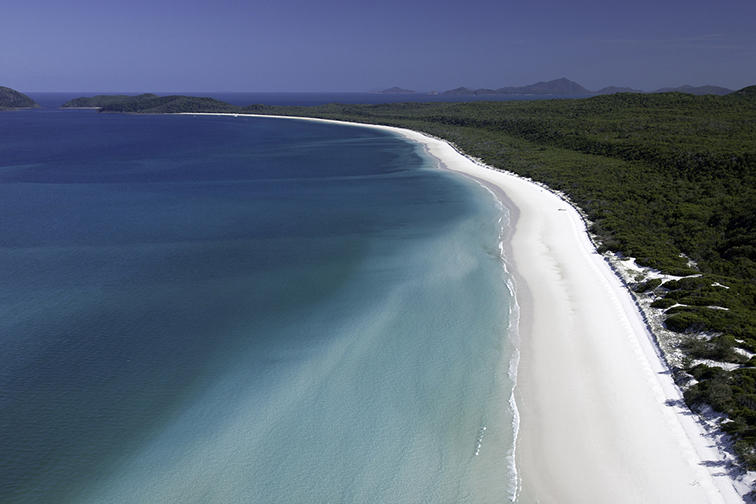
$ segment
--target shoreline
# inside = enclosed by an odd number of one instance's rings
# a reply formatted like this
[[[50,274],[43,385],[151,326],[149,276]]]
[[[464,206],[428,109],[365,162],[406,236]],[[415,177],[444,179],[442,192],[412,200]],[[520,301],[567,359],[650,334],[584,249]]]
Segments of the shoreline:
[[[722,463],[722,454],[686,406],[654,339],[632,297],[618,275],[597,251],[588,235],[582,215],[558,194],[520,176],[482,165],[443,140],[404,128],[311,118],[224,113],[189,113],[185,115],[215,115],[305,120],[381,129],[422,145],[440,167],[474,179],[489,189],[510,212],[510,228],[501,246],[514,283],[520,323],[515,337],[519,355],[512,405],[521,422],[513,427],[518,434],[513,452],[520,479],[520,502],[744,502]]]

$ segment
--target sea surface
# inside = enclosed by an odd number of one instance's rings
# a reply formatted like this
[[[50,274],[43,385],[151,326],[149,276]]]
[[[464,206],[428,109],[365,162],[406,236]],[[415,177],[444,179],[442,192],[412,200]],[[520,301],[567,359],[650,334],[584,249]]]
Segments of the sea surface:
[[[47,109],[0,113],[0,503],[475,503],[512,501],[518,488],[512,459],[517,415],[511,400],[516,351],[509,338],[516,313],[500,244],[507,222],[506,213],[487,190],[471,180],[440,170],[419,145],[375,129],[281,119],[99,114],[95,112]]]

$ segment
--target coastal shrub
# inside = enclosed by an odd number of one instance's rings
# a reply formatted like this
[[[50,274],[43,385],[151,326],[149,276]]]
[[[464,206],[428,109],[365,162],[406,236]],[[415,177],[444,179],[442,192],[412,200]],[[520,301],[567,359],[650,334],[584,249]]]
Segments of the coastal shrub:
[[[687,370],[696,380],[701,381],[718,378],[721,378],[725,372],[722,368],[707,366],[703,364],[699,364]]]
[[[724,412],[731,408],[734,404],[732,397],[732,390],[728,383],[728,379],[727,372],[722,369],[699,364],[689,371],[699,382],[685,390],[683,395],[686,402],[692,409],[697,409],[703,404],[709,404],[715,411]]]
[[[705,320],[696,313],[689,311],[682,311],[674,313],[667,317],[664,323],[667,328],[673,331],[679,332],[699,331],[705,329]]]
[[[732,387],[735,391],[737,388],[736,400],[738,405],[742,407],[740,412],[741,416],[745,417],[750,422],[756,421],[756,394],[747,392],[738,387]]]
[[[662,280],[657,278],[658,279],[651,279],[647,281],[640,283],[633,287],[634,292],[643,293],[652,290],[661,285]]]
[[[717,411],[726,414],[728,420],[721,425],[722,429],[736,437],[736,451],[746,467],[750,469],[756,469],[756,459],[754,455],[756,447],[756,397],[754,390],[756,386],[756,368],[741,368],[731,371],[699,364],[687,370],[699,382],[684,391],[684,398],[686,402],[693,410],[698,410],[702,404],[708,404]]]
[[[739,434],[743,433],[747,426],[744,423],[735,421],[727,421],[720,424],[720,428],[725,432],[729,434]]]
[[[668,315],[672,315],[677,313],[686,312],[691,313],[701,311],[696,307],[694,307],[683,305],[679,306],[675,306],[668,309],[664,312]]]
[[[740,348],[752,353],[756,353],[756,340],[746,339],[745,340],[741,339],[740,341],[736,342],[736,345]]]
[[[674,290],[678,289],[679,284],[678,280],[669,280],[662,283],[661,286],[662,287],[669,290]]]
[[[715,380],[703,384],[704,391],[704,395],[706,402],[719,412],[726,412],[732,404],[732,390],[725,381]]]
[[[666,298],[660,298],[653,301],[650,306],[654,308],[661,308],[665,309],[670,307],[675,304],[676,304],[676,300],[664,297]]]
[[[694,274],[698,273],[698,271],[687,266],[683,267],[679,266],[662,266],[663,271],[669,275],[678,276],[685,276]]]
[[[683,291],[677,290],[674,290],[670,291],[665,294],[665,298],[674,300],[676,301],[683,298],[687,294]]]
[[[688,305],[697,306],[719,306],[723,299],[715,296],[699,296],[695,295],[693,296],[684,296],[679,299],[679,303]]]
[[[741,440],[737,440],[734,446],[735,451],[744,463],[747,469],[756,470],[756,445],[753,441]]]
[[[684,320],[699,324],[688,329],[691,330],[731,334],[740,339],[747,341],[753,339],[754,328],[748,313],[744,313],[739,310],[722,310],[705,306],[675,306],[666,310],[668,327],[670,320],[678,327]],[[683,318],[677,316],[684,314]],[[684,328],[679,331],[684,332]],[[673,320],[672,316],[677,317]]]
[[[703,276],[698,277],[688,277],[677,280],[677,288],[686,290],[691,291],[711,286],[711,280]]]
[[[735,343],[735,338],[730,335],[721,335],[713,337],[709,340],[693,337],[689,338],[683,342],[681,346],[689,356],[699,359],[708,359],[717,361],[734,362],[740,363],[746,359],[742,356],[734,351]]]

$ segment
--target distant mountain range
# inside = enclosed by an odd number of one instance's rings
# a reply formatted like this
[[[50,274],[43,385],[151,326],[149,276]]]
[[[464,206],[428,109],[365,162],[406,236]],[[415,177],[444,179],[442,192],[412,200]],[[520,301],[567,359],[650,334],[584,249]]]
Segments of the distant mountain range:
[[[573,97],[583,97],[597,95],[621,93],[643,93],[647,91],[626,87],[609,86],[596,91],[592,91],[575,82],[565,78],[555,79],[555,80],[539,82],[524,86],[512,86],[493,89],[483,88],[473,89],[465,87],[461,87],[445,91],[439,94],[449,96],[513,95],[527,95]],[[687,85],[677,87],[671,87],[659,89],[650,93],[679,92],[697,95],[703,95],[708,94],[721,95],[730,94],[734,91],[723,87],[708,85],[698,87]],[[384,94],[411,94],[417,92],[395,87],[380,91]]]
[[[525,86],[512,86],[495,89],[482,88],[480,89],[473,89],[462,87],[446,91],[440,94],[447,95],[546,95],[571,96],[585,96],[593,94],[593,93],[577,83],[564,78],[544,82],[539,82]]]
[[[401,88],[396,86],[380,91],[379,90],[379,94],[415,94],[416,92],[417,91],[406,89]]]
[[[644,91],[642,90],[626,87],[609,86],[601,89],[595,92],[595,94],[604,95],[604,94],[629,93],[644,93]]]

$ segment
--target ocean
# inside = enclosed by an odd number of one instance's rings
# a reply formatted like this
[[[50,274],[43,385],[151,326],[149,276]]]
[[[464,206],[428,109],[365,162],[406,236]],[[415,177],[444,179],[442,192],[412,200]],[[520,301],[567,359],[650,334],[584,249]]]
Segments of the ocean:
[[[0,113],[0,447],[0,503],[287,503],[338,502],[371,503],[510,502],[517,496],[517,478],[512,456],[518,417],[511,401],[517,352],[510,338],[517,315],[501,248],[508,213],[479,183],[439,169],[422,147],[386,131],[296,120],[213,116],[117,115],[47,109]]]

